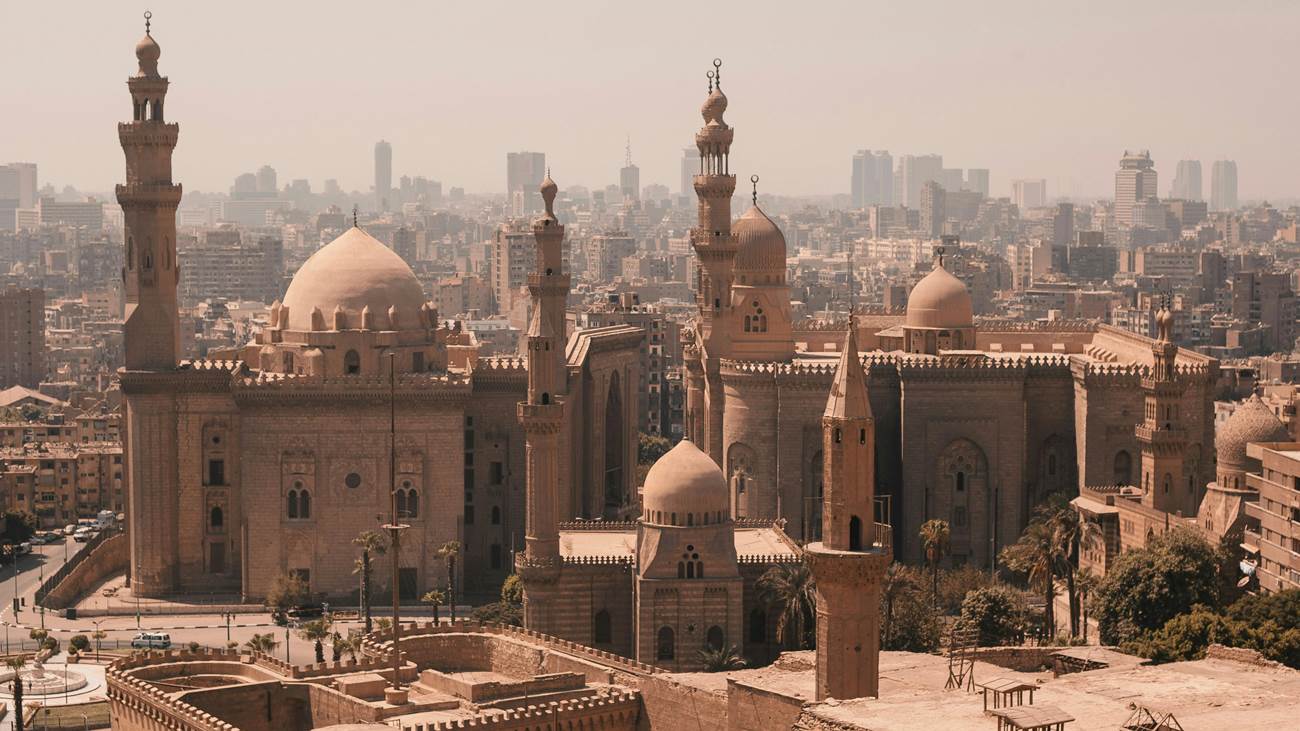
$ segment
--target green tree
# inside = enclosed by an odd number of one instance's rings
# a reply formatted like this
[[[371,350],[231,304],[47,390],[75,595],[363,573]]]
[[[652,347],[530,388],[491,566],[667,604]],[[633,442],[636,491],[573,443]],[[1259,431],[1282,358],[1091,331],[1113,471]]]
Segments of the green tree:
[[[1126,652],[1151,659],[1158,663],[1202,659],[1210,643],[1236,647],[1252,647],[1258,644],[1251,628],[1244,623],[1226,617],[1199,605],[1188,613],[1179,615],[1171,619],[1160,629],[1124,643],[1122,647]]]
[[[16,545],[28,541],[35,534],[37,521],[34,515],[25,511],[10,509],[3,512],[3,532],[0,536],[0,542],[6,542]]]
[[[504,580],[500,593],[502,601],[515,605],[522,606],[524,599],[522,582],[517,574],[511,574]]]
[[[1021,594],[1005,586],[991,586],[971,591],[962,603],[961,614],[955,626],[960,630],[977,630],[979,634],[979,646],[988,647],[1019,643],[1022,639],[1025,619],[1025,609]]]
[[[325,619],[318,619],[303,623],[299,629],[298,634],[303,639],[313,643],[315,653],[316,663],[325,663],[324,641],[330,637],[331,631],[331,623]]]
[[[891,645],[892,628],[895,606],[905,595],[918,591],[918,583],[910,570],[899,562],[893,562],[886,570],[881,587],[882,617],[882,644],[887,647]]]
[[[307,584],[298,574],[280,574],[275,577],[263,603],[268,607],[278,623],[283,622],[289,610],[303,604],[310,598]]]
[[[79,654],[85,651],[90,646],[90,638],[84,634],[76,634],[69,641],[69,645],[73,650]]]
[[[948,570],[940,569],[938,582],[939,600],[938,612],[947,615],[959,615],[963,601],[970,591],[989,586],[992,581],[988,572],[970,565],[964,565]]]
[[[740,654],[735,646],[725,646],[717,648],[706,647],[698,651],[698,656],[704,664],[706,672],[722,672],[740,669],[746,667],[746,661]]]
[[[936,519],[929,519],[919,529],[919,535],[927,562],[930,567],[932,576],[932,591],[933,603],[937,609],[938,603],[938,577],[939,565],[949,546],[950,534],[950,527],[947,521]]]
[[[906,570],[915,577],[912,590],[899,592],[893,602],[888,638],[882,637],[882,649],[897,651],[931,652],[939,648],[942,630],[940,618],[928,593],[924,591],[920,577],[916,577],[914,568]]]
[[[1072,506],[1067,495],[1055,492],[1038,511],[1055,528],[1065,548],[1065,555],[1059,574],[1065,579],[1069,610],[1069,634],[1072,639],[1079,635],[1079,624],[1082,604],[1080,594],[1075,584],[1075,571],[1080,553],[1097,545],[1103,539],[1099,524],[1088,520]]]
[[[777,634],[780,641],[788,646],[793,643],[795,649],[804,649],[807,643],[807,628],[811,626],[815,615],[815,582],[807,563],[793,564],[779,564],[768,569],[758,580],[756,586],[763,602],[777,611]]]
[[[439,612],[440,606],[446,602],[446,593],[440,590],[434,589],[422,594],[420,602],[431,605],[433,612],[433,620],[436,625],[440,622]]]
[[[523,626],[522,607],[503,601],[498,601],[474,608],[471,613],[471,619],[483,623],[493,623],[516,626]]]
[[[642,465],[652,465],[668,451],[672,448],[671,442],[666,437],[640,433],[638,448],[638,463]]]
[[[1087,568],[1081,568],[1074,571],[1074,581],[1075,589],[1078,595],[1078,602],[1081,612],[1081,622],[1083,643],[1087,644],[1088,637],[1089,603],[1088,599],[1096,590],[1101,580]]]
[[[265,654],[269,654],[273,653],[280,643],[275,638],[273,633],[267,633],[263,634],[255,633],[245,642],[245,647],[251,652],[259,652]]]
[[[1194,605],[1218,606],[1220,598],[1219,568],[1221,560],[1220,550],[1190,528],[1179,526],[1157,536],[1149,537],[1147,546],[1121,554],[1093,594],[1092,608],[1098,619],[1101,641],[1106,644],[1118,644],[1136,639],[1143,633],[1158,630],[1173,617],[1190,612]]]
[[[12,678],[11,691],[14,707],[14,730],[19,731],[24,731],[23,682],[19,674],[25,666],[26,662],[24,655],[18,654],[5,659],[6,664],[13,674]]]
[[[448,579],[447,594],[450,618],[454,622],[456,618],[456,566],[457,558],[461,550],[461,544],[457,541],[451,541],[444,544],[436,550],[436,555],[446,562]]]
[[[359,602],[361,606],[364,619],[365,632],[369,634],[373,629],[372,603],[373,585],[372,558],[384,554],[387,549],[387,540],[380,532],[372,530],[362,532],[352,540],[353,545],[361,550],[361,556],[356,560],[353,573],[360,576]]]
[[[1054,637],[1056,628],[1054,615],[1055,579],[1058,574],[1071,571],[1068,565],[1068,551],[1063,533],[1052,520],[1039,516],[1031,521],[1015,544],[1005,547],[1001,554],[1001,561],[1013,571],[1025,574],[1031,587],[1041,590],[1045,601],[1044,636],[1050,639]]]

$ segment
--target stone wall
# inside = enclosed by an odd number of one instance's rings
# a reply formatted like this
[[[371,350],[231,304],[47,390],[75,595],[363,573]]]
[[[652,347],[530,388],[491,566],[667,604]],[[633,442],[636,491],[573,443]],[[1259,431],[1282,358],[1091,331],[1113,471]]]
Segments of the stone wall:
[[[728,707],[728,731],[767,731],[771,729],[786,729],[792,727],[802,712],[804,702],[797,698],[783,695],[728,679],[727,699]]]
[[[72,605],[80,598],[109,577],[126,570],[130,556],[130,546],[127,534],[119,533],[108,538],[98,546],[83,560],[55,587],[46,595],[43,605],[48,609],[63,609]]]
[[[645,723],[643,729],[690,729],[694,731],[728,731],[729,698],[723,693],[710,691],[680,683],[665,677],[651,676],[642,679],[639,684]]]
[[[402,725],[402,731],[448,731],[466,728],[499,731],[540,731],[550,729],[585,729],[598,728],[608,731],[637,731],[640,717],[640,699],[636,692],[621,692],[598,698],[560,701],[509,711],[497,716],[476,718],[471,721],[460,720]]]

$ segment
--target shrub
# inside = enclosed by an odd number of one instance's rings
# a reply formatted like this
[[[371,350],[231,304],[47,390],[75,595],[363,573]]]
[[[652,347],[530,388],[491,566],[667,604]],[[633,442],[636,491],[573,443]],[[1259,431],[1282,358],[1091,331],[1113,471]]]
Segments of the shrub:
[[[935,610],[928,594],[919,590],[902,594],[894,602],[892,623],[888,640],[882,639],[882,649],[895,651],[932,652],[938,649],[942,632],[939,615]]]
[[[69,645],[73,650],[79,653],[84,652],[90,645],[90,640],[88,636],[84,634],[78,634],[69,639]]]
[[[1119,644],[1139,639],[1146,633],[1158,630],[1174,617],[1190,612],[1195,605],[1217,606],[1220,598],[1219,568],[1222,561],[1221,550],[1190,529],[1178,527],[1151,539],[1146,547],[1121,554],[1092,597],[1094,615],[1098,620],[1102,643]]]
[[[986,647],[1021,643],[1023,638],[1026,612],[1021,595],[1013,589],[1001,586],[992,586],[974,590],[967,594],[961,605],[961,614],[956,626],[959,630],[977,630],[979,635],[979,645]]]
[[[990,586],[991,580],[987,572],[978,569],[969,565],[954,569],[939,572],[938,593],[939,610],[944,614],[955,615],[960,613],[962,604],[966,596],[972,591]]]

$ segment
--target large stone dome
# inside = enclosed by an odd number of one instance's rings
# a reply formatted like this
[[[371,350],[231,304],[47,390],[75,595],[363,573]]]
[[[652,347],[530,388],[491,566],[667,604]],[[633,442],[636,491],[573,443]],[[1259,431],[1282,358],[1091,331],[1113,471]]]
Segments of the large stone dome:
[[[738,239],[738,250],[734,265],[736,274],[748,276],[769,274],[778,278],[770,282],[754,280],[740,283],[760,284],[765,283],[778,283],[784,280],[787,252],[786,240],[780,229],[757,205],[753,205],[732,227]]]
[[[718,514],[728,517],[730,510],[729,487],[721,470],[711,458],[688,440],[684,439],[656,461],[647,474],[644,487],[643,502],[645,513],[653,523],[671,524],[675,515],[677,525],[687,525],[687,515],[694,515],[694,524],[703,524],[703,515],[710,515],[710,522],[716,521]]]
[[[970,293],[964,284],[940,265],[936,265],[934,269],[913,288],[907,303],[905,325],[911,327],[946,329],[957,329],[973,327],[973,307]]]
[[[289,311],[288,330],[311,331],[313,310],[319,309],[327,330],[335,329],[336,311],[341,311],[345,330],[363,329],[363,313],[368,309],[372,330],[422,330],[421,308],[427,302],[422,286],[410,268],[397,253],[357,227],[353,227],[311,256],[296,273],[284,297],[283,304]],[[390,323],[389,308],[395,308],[396,324]]]
[[[1216,432],[1215,443],[1219,469],[1244,470],[1248,464],[1246,449],[1248,443],[1290,441],[1290,436],[1285,426],[1268,406],[1255,394],[1235,410]]]

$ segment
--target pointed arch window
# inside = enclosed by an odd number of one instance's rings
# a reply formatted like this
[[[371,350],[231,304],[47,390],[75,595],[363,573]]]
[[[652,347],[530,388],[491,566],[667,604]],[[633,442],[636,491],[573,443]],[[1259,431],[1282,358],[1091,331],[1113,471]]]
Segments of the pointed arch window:
[[[593,640],[595,644],[608,644],[612,642],[612,623],[610,614],[607,610],[603,609],[596,613],[593,622]]]
[[[673,628],[664,625],[657,633],[657,649],[656,656],[657,660],[675,660],[675,638]]]
[[[344,373],[350,375],[361,374],[361,365],[359,353],[355,350],[348,350],[344,357]]]
[[[213,506],[210,511],[209,522],[209,527],[215,531],[221,531],[224,527],[224,514],[222,508],[219,506]]]

